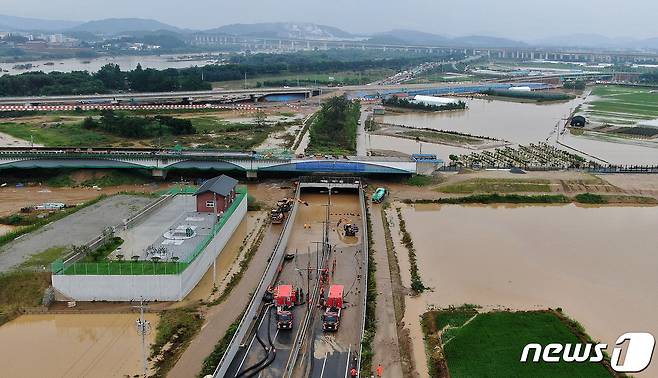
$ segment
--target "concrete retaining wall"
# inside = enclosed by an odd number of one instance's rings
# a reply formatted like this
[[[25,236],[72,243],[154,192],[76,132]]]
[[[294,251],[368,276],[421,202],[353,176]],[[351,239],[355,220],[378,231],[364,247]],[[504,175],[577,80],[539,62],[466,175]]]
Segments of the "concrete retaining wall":
[[[242,200],[229,220],[199,256],[179,275],[53,275],[52,280],[54,288],[64,295],[72,299],[82,301],[104,300],[109,301],[123,301],[138,300],[143,297],[146,301],[177,301],[182,299],[194,288],[224,247],[244,217],[247,211],[247,195]]]

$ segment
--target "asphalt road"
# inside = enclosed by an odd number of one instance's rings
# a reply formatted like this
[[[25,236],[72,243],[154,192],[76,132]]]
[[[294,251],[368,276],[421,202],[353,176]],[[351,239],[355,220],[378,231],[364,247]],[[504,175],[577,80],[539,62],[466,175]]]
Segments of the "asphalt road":
[[[0,272],[7,271],[23,262],[32,255],[37,254],[53,247],[79,245],[85,244],[102,233],[105,228],[121,224],[123,220],[129,218],[137,213],[153,200],[147,197],[122,195],[116,195],[103,200],[55,222],[49,224],[34,232],[28,234],[0,248]]]
[[[351,365],[360,341],[363,310],[361,305],[364,293],[360,290],[362,283],[359,278],[362,274],[363,258],[360,232],[357,237],[344,237],[342,227],[336,227],[339,221],[350,221],[360,225],[361,221],[358,196],[354,194],[332,194],[329,210],[328,238],[334,252],[322,263],[321,246],[315,243],[322,240],[324,225],[329,197],[325,194],[302,194],[301,199],[308,202],[310,206],[301,206],[295,219],[294,230],[287,248],[287,253],[295,253],[296,257],[284,264],[276,284],[291,284],[296,288],[302,288],[305,293],[311,291],[318,278],[315,267],[325,265],[330,268],[332,260],[336,258],[336,270],[325,285],[326,293],[331,283],[344,284],[346,293],[340,329],[334,333],[322,332],[321,310],[314,306],[310,307],[305,303],[294,308],[294,330],[277,330],[274,318],[275,308],[263,310],[255,321],[258,338],[255,333],[248,337],[244,346],[232,362],[226,377],[240,377],[252,372],[249,368],[261,362],[272,360],[266,368],[259,372],[258,377],[282,377],[288,362],[294,341],[306,314],[310,311],[311,318],[305,339],[297,359],[298,363],[293,376],[308,377],[343,377]],[[276,352],[274,356],[269,348],[268,333]],[[316,244],[319,252],[316,258]],[[265,348],[258,339],[265,343]]]

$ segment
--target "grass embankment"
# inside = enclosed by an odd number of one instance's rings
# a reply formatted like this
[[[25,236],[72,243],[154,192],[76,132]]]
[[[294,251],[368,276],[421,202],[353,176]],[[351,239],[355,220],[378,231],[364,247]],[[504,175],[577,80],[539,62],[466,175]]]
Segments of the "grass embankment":
[[[201,372],[197,376],[198,378],[213,374],[227,350],[230,342],[237,330],[243,315],[240,315],[229,327],[225,334],[215,346],[210,355],[204,359]]]
[[[551,192],[550,180],[540,179],[489,179],[478,178],[445,185],[437,188],[437,191],[445,193],[503,193],[526,192]]]
[[[0,247],[25,234],[35,231],[44,226],[52,222],[59,220],[80,210],[96,203],[105,198],[106,198],[105,194],[98,197],[81,205],[57,211],[47,217],[33,220],[35,221],[27,226],[19,228],[13,231],[0,236]]]
[[[421,321],[427,344],[427,350],[432,352],[428,356],[431,377],[443,377],[448,376],[444,370],[446,366],[452,378],[492,376],[490,377],[605,377],[611,375],[603,363],[564,363],[520,363],[520,357],[524,347],[530,343],[538,343],[544,345],[551,343],[571,344],[592,342],[578,324],[553,311],[513,312],[493,312],[477,314],[473,306],[465,306],[461,308],[426,312]]]
[[[496,97],[515,100],[539,102],[545,102],[566,101],[574,99],[575,96],[559,92],[535,91],[524,92],[522,91],[498,90],[489,90],[482,92],[482,93],[490,97]]]
[[[428,186],[437,183],[437,181],[435,177],[429,176],[417,175],[414,175],[408,179],[404,182],[408,185],[420,187]]]
[[[368,246],[367,288],[366,299],[366,310],[364,331],[363,338],[361,342],[362,349],[361,358],[361,376],[366,376],[372,372],[372,359],[374,355],[373,346],[373,342],[377,329],[376,308],[377,310],[377,284],[375,276],[377,265],[374,259],[373,243],[374,245],[372,230],[371,211],[369,206],[366,206],[366,211]]]
[[[44,173],[45,177],[44,184],[51,187],[92,187],[97,186],[102,188],[126,185],[142,185],[150,183],[154,181],[153,177],[145,170],[112,170],[95,171],[81,170],[57,170]]]
[[[265,232],[270,220],[266,220],[258,230],[254,238],[254,240],[249,247],[244,256],[239,262],[239,270],[231,276],[224,289],[217,299],[209,303],[210,306],[218,305],[228,298],[228,297],[234,288],[241,280],[248,268],[251,261],[255,255],[259,248],[265,235]],[[247,237],[243,242],[237,255],[240,256],[247,244],[245,244],[249,237]]]
[[[0,274],[0,325],[11,320],[20,314],[20,308],[31,307],[36,307],[41,305],[45,290],[51,285],[50,273],[41,272],[16,271],[3,274]]]
[[[196,306],[184,308],[167,310],[162,312],[156,330],[155,342],[151,347],[151,354],[150,358],[154,361],[155,372],[152,377],[165,377],[178,360],[193,338],[200,330],[203,323],[203,319]]]
[[[417,295],[428,289],[421,280],[417,262],[416,251],[411,236],[406,228],[406,223],[404,219],[400,208],[396,208],[397,215],[399,220],[399,225],[402,236],[402,242],[408,250],[408,257],[410,265],[411,284],[411,288]]]
[[[57,259],[62,257],[69,252],[68,248],[61,246],[56,246],[47,249],[40,253],[31,256],[24,262],[18,267],[21,269],[31,269],[43,267],[49,267],[51,263]]]
[[[462,197],[447,198],[427,199],[414,200],[406,199],[401,202],[405,203],[428,204],[432,203],[439,204],[484,204],[507,203],[530,204],[564,204],[573,202],[569,197],[560,194],[554,195],[530,195],[508,194],[502,194],[495,193],[491,194],[479,194]]]

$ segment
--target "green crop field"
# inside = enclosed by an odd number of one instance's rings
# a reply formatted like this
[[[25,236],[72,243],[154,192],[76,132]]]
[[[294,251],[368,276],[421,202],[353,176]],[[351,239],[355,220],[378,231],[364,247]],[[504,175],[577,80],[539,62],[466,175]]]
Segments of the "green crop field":
[[[549,377],[553,378],[566,377],[610,377],[611,375],[602,363],[540,363],[521,363],[520,359],[524,346],[530,343],[538,343],[544,345],[551,343],[582,343],[565,320],[548,311],[522,312],[492,312],[479,314],[469,321],[474,312],[470,307],[462,311],[433,311],[425,314],[423,318],[423,328],[427,332],[429,326],[435,330],[448,324],[450,334],[446,343],[445,335],[443,350],[450,376],[454,378],[471,377]],[[430,335],[426,340],[437,340]],[[437,370],[430,369],[434,376]]]
[[[595,97],[585,105],[587,116],[593,121],[615,125],[622,125],[633,124],[640,120],[648,120],[658,118],[658,93],[652,93],[652,90],[648,88],[616,86],[596,86],[592,92]]]

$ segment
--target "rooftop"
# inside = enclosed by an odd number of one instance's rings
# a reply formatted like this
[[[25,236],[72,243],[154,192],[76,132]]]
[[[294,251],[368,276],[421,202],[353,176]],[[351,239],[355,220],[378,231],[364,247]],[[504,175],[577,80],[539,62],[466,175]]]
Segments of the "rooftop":
[[[237,186],[238,180],[225,175],[221,175],[208,180],[198,189],[194,195],[198,195],[207,192],[212,192],[220,195],[225,196],[229,195],[232,190]]]

